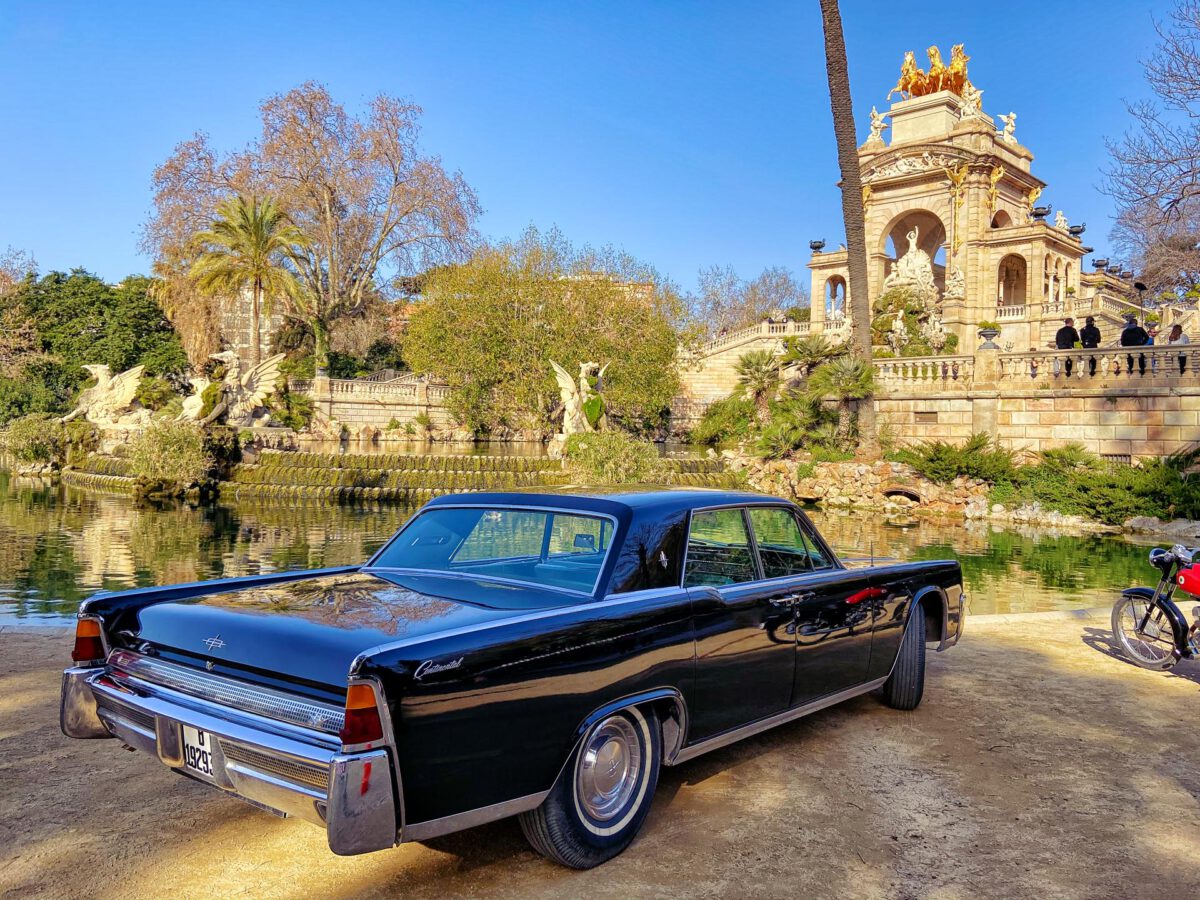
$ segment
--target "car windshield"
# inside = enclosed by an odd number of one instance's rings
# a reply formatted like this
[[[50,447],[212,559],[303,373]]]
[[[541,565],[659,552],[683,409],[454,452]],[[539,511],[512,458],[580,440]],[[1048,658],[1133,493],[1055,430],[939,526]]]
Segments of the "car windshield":
[[[421,512],[372,562],[370,567],[426,571],[525,583],[541,587],[593,593],[614,534],[614,522],[609,518],[585,514],[511,507],[439,507]]]

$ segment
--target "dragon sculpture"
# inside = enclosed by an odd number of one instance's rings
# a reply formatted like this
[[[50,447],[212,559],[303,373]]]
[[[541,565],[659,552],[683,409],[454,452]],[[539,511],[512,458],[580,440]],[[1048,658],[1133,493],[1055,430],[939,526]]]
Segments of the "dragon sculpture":
[[[88,421],[98,425],[115,425],[122,417],[134,412],[135,397],[145,368],[142,364],[114,376],[109,366],[100,363],[81,367],[96,379],[96,384],[82,392],[75,409],[59,421],[66,423],[81,415]]]
[[[557,380],[564,409],[564,417],[562,431],[563,436],[605,430],[607,423],[603,398],[601,394],[603,377],[608,365],[601,366],[593,361],[580,364],[578,384],[569,372],[552,359],[551,364]]]
[[[286,354],[277,354],[248,369],[234,351],[223,351],[210,357],[225,364],[226,370],[221,386],[221,397],[207,417],[199,418],[203,405],[203,393],[212,383],[207,378],[197,377],[190,380],[194,390],[193,395],[185,399],[183,412],[179,418],[198,420],[204,426],[224,416],[227,424],[244,427],[265,424],[267,417],[261,410],[265,400],[276,392],[281,363]]]

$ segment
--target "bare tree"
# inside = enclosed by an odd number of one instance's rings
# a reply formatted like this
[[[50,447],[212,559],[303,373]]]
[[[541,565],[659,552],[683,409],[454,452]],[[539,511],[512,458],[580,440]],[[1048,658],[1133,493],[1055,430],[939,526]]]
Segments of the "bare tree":
[[[37,263],[29,253],[10,246],[0,253],[0,297],[4,296],[9,293],[28,275],[37,271]]]
[[[1200,0],[1180,0],[1165,21],[1156,23],[1159,39],[1155,52],[1144,64],[1147,81],[1155,98],[1128,105],[1134,124],[1119,140],[1108,142],[1112,160],[1105,189],[1116,201],[1118,216],[1111,235],[1117,248],[1132,263],[1156,294],[1195,291],[1200,270],[1200,139]]]
[[[868,291],[865,220],[862,202],[862,188],[845,44],[838,0],[820,0],[824,32],[826,62],[835,139],[841,176],[842,206],[846,237],[852,335],[851,343],[855,354],[869,367],[872,358],[871,303]],[[873,401],[868,397],[865,403],[858,402],[859,436],[860,451],[866,456],[874,457],[880,454]]]
[[[690,317],[693,323],[710,336],[756,324],[771,314],[782,313],[792,308],[808,305],[807,295],[788,269],[781,267],[769,267],[750,282],[743,281],[731,266],[714,266],[699,270],[698,278],[699,294],[690,298]]]
[[[394,279],[463,255],[473,240],[473,223],[479,212],[476,196],[459,173],[446,172],[439,158],[423,154],[419,145],[419,106],[381,94],[373,100],[364,116],[351,116],[321,85],[311,82],[267,99],[261,106],[262,134],[244,150],[222,156],[213,150],[204,134],[182,143],[154,173],[155,210],[145,229],[144,246],[159,259],[186,258],[188,240],[211,222],[218,202],[235,194],[274,196],[311,245],[296,263],[304,290],[294,299],[297,315],[313,325],[319,367],[327,362],[329,325],[339,317],[357,312],[371,297],[388,295]]]

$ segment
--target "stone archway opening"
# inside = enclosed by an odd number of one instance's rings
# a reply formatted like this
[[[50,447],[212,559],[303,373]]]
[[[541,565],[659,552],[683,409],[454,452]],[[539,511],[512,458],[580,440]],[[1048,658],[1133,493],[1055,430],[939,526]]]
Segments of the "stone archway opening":
[[[825,311],[827,320],[835,320],[843,318],[846,313],[847,287],[846,279],[840,275],[833,275],[828,278],[825,284]]]
[[[913,504],[920,504],[924,501],[918,491],[909,486],[893,484],[885,486],[881,491],[883,498],[895,500],[902,498]]]
[[[997,306],[1024,306],[1027,301],[1028,277],[1028,268],[1025,258],[1019,254],[1008,254],[1001,259],[998,268]]]
[[[907,211],[896,217],[882,233],[882,245],[880,249],[885,256],[884,278],[890,275],[899,259],[907,252],[910,245],[909,235],[915,233],[917,249],[924,251],[932,262],[934,280],[940,294],[945,290],[947,256],[946,252],[947,230],[940,217],[928,210],[918,209]]]
[[[991,228],[995,229],[1007,227],[1011,226],[1013,223],[1011,215],[1006,210],[998,210],[993,217],[991,223]]]

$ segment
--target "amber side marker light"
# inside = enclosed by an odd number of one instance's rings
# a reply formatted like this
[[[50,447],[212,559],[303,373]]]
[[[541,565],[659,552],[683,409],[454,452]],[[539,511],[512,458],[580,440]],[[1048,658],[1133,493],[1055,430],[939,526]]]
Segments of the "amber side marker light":
[[[77,622],[75,641],[71,656],[73,661],[79,663],[101,662],[105,656],[99,620],[88,618],[80,618]]]
[[[340,737],[344,745],[357,745],[381,741],[383,737],[383,730],[374,690],[368,684],[351,684],[347,691],[344,725],[340,732]]]

